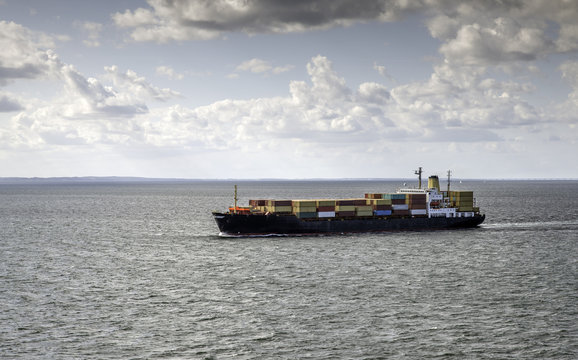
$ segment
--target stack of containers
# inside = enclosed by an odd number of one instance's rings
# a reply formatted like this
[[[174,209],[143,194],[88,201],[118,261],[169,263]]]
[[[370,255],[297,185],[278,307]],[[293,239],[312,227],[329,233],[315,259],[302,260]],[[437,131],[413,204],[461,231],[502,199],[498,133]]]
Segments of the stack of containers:
[[[317,210],[317,204],[315,200],[292,200],[292,211],[296,217],[301,218],[317,218],[318,215]]]
[[[354,200],[336,200],[336,206],[335,208],[336,216],[341,217],[350,217],[355,216],[355,207]]]
[[[336,216],[336,200],[316,200],[317,209],[319,218],[331,218]]]
[[[376,216],[388,216],[392,215],[392,200],[390,199],[378,199],[374,200],[374,212]]]
[[[392,215],[392,203],[391,199],[387,199],[383,198],[383,194],[365,194],[365,198],[368,199],[368,205],[372,205],[373,214],[376,216],[388,216]]]
[[[408,194],[409,201],[408,202],[410,213],[413,216],[423,216],[427,215],[427,196],[424,192],[424,194]]]
[[[450,191],[450,200],[457,208],[458,206],[458,211],[463,212],[473,212],[473,191]]]
[[[269,201],[270,200],[249,200],[249,205],[255,210],[262,212],[268,212],[267,205]]]
[[[268,211],[279,214],[291,214],[293,209],[292,208],[292,200],[268,200]]]
[[[409,204],[406,203],[406,194],[400,194],[397,193],[393,194],[383,194],[383,198],[387,198],[391,199],[392,203],[392,215],[397,216],[405,216],[409,215]]]
[[[373,216],[373,206],[367,203],[369,202],[365,199],[354,199],[354,204],[356,208],[355,210],[356,212],[356,216]]]

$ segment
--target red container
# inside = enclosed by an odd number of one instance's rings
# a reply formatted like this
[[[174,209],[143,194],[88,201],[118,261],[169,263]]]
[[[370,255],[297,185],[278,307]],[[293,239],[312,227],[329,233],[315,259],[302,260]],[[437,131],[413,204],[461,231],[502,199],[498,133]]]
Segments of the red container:
[[[409,210],[395,210],[391,213],[395,216],[409,216],[410,214]]]
[[[365,199],[357,199],[353,200],[353,205],[358,206],[365,206],[367,202],[366,201]]]
[[[390,205],[375,205],[375,210],[380,210],[378,211],[387,210],[392,210],[392,206]]]
[[[392,199],[392,204],[397,205],[401,205],[406,204],[406,203],[405,199]]]
[[[292,206],[292,201],[290,200],[273,200],[273,206]]]
[[[352,217],[356,215],[355,211],[341,211],[336,213],[336,216],[341,217]]]
[[[319,206],[318,209],[319,212],[328,212],[335,211],[335,206]]]
[[[354,205],[354,201],[352,200],[337,200],[336,203],[336,205],[343,206],[352,206]]]
[[[411,194],[410,199],[411,202],[426,202],[426,194]]]
[[[410,209],[425,209],[427,208],[426,204],[412,204],[414,203],[410,204]]]

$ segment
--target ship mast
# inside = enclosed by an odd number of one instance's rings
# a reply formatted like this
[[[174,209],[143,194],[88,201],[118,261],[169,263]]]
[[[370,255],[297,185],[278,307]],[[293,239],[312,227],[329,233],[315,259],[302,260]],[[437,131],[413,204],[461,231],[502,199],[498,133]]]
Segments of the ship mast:
[[[415,174],[418,175],[419,185],[419,187],[417,188],[421,189],[422,185],[422,180],[421,175],[422,177],[422,167],[418,167],[420,168],[417,170],[415,170]]]
[[[450,188],[450,182],[451,174],[451,170],[448,170],[447,173],[448,178],[447,187],[448,196],[449,196]]]
[[[237,193],[237,185],[234,185],[234,214],[238,213],[237,212],[237,200],[238,202]]]

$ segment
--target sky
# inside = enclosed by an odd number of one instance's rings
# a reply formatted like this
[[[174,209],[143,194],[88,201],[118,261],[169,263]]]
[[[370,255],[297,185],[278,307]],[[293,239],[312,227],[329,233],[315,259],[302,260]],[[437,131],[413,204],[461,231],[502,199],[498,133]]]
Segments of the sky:
[[[440,0],[323,0],[319,1],[253,0],[129,0],[107,1],[71,0],[0,0],[0,123],[0,177],[121,176],[200,179],[409,178],[420,165],[426,174],[444,175],[449,168],[457,178],[499,179],[526,178],[578,178],[578,0],[474,1]]]

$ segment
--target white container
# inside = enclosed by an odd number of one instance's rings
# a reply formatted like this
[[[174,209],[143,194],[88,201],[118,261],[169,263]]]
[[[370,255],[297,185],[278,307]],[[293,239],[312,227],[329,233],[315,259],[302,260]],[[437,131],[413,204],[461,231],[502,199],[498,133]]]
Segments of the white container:
[[[410,209],[410,214],[413,215],[425,215],[427,214],[426,209],[412,209],[411,211]]]
[[[318,212],[318,218],[326,218],[335,217],[335,211],[328,211],[324,212]]]
[[[409,209],[409,205],[407,204],[394,204],[393,206],[392,204],[392,209],[395,210],[407,210]]]

